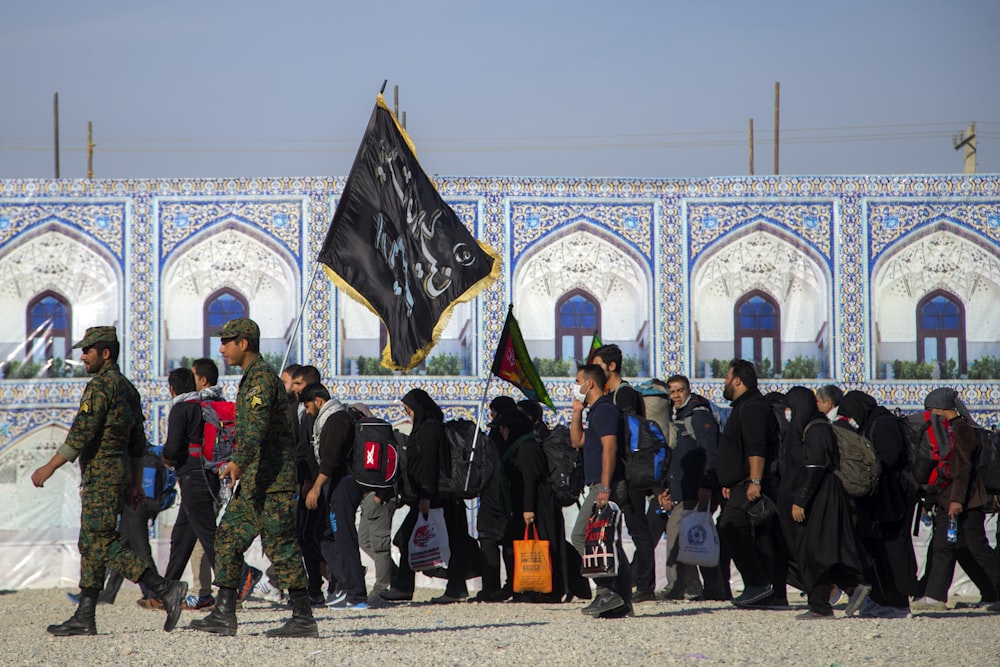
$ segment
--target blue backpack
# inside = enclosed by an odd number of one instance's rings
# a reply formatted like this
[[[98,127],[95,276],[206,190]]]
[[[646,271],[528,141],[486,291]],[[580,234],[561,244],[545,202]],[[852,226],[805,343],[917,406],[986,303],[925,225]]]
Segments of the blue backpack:
[[[142,475],[142,483],[146,498],[147,509],[150,513],[155,514],[172,507],[177,497],[176,475],[175,471],[168,468],[162,462],[162,446],[151,446],[147,448]]]

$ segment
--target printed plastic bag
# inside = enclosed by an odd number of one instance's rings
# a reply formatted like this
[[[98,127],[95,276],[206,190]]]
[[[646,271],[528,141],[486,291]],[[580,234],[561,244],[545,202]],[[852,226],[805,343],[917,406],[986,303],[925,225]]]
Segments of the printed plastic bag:
[[[433,508],[425,515],[419,512],[417,520],[409,540],[409,551],[408,558],[411,569],[416,572],[437,568],[446,567],[450,559],[450,546],[442,508]]]
[[[587,525],[585,541],[585,550],[582,560],[581,573],[588,577],[607,577],[617,575],[618,567],[617,545],[621,538],[621,523],[622,515],[619,507],[613,502],[609,502],[605,507],[599,508],[595,503]]]
[[[692,511],[684,513],[681,519],[678,540],[677,562],[704,567],[716,567],[719,563],[720,548],[718,533],[710,512],[706,511]]]
[[[550,593],[552,589],[552,568],[549,548],[550,544],[548,540],[539,540],[536,526],[531,524],[534,534],[533,539],[529,539],[529,527],[525,527],[524,540],[513,540],[514,557],[513,580],[513,589],[515,593],[527,592]]]

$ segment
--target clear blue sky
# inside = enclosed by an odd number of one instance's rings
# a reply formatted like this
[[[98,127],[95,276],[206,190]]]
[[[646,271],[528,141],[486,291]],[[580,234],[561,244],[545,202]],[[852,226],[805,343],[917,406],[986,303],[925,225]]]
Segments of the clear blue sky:
[[[53,93],[59,91],[63,177],[86,176],[86,121],[94,122],[96,177],[346,176],[383,78],[390,107],[395,85],[423,166],[431,174],[457,175],[698,177],[748,174],[748,118],[754,118],[757,174],[773,173],[774,82],[781,82],[781,173],[794,174],[960,173],[964,162],[951,137],[977,121],[979,173],[1000,173],[1000,3],[995,0],[651,0],[363,1],[308,0],[38,0],[5,3],[0,28],[0,178],[53,176]]]

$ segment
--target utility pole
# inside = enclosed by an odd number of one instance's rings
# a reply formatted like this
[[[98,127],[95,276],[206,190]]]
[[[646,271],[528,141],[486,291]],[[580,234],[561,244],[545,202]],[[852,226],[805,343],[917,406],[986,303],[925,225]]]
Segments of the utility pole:
[[[964,165],[964,174],[976,174],[976,137],[975,122],[972,122],[967,130],[953,137],[953,142],[955,150],[965,147]]]
[[[87,179],[93,179],[93,150],[95,146],[92,139],[92,122],[88,120],[87,147]]]
[[[780,82],[775,82],[774,105],[774,131],[775,135],[774,140],[774,174],[779,175],[779,120],[780,98]]]
[[[55,178],[60,179],[60,159],[59,136],[59,115],[58,92],[54,93],[54,164]]]
[[[753,118],[749,118],[749,174],[754,176],[754,122]]]

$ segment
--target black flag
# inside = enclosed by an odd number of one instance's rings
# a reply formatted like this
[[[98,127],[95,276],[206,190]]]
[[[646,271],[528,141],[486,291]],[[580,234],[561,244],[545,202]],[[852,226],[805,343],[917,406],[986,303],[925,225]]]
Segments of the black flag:
[[[500,259],[490,247],[477,241],[441,197],[418,163],[410,139],[396,121],[380,94],[318,258],[335,284],[375,313],[386,326],[389,341],[382,353],[382,365],[404,371],[420,363],[436,343],[456,304],[472,299],[500,275]]]

